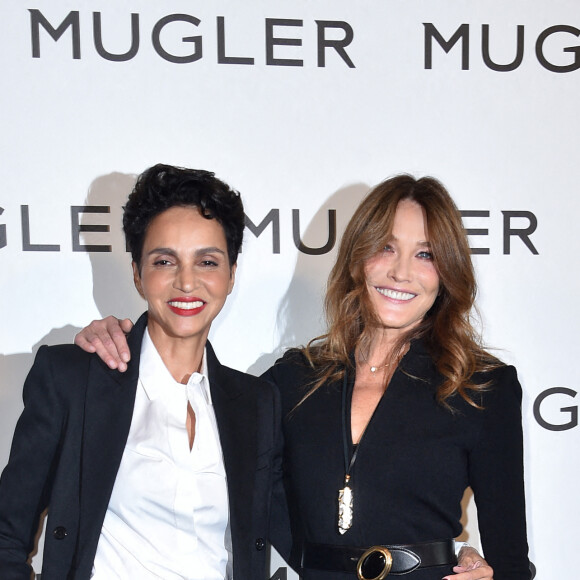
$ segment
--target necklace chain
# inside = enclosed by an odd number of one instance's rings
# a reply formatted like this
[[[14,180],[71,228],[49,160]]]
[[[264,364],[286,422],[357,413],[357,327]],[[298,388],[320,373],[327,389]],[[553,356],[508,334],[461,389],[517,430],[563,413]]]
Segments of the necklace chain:
[[[363,352],[361,350],[361,355],[365,363],[369,366],[371,373],[375,373],[378,370],[382,368],[386,368],[386,367],[390,366],[391,362],[384,363],[383,365],[377,366],[370,364]]]

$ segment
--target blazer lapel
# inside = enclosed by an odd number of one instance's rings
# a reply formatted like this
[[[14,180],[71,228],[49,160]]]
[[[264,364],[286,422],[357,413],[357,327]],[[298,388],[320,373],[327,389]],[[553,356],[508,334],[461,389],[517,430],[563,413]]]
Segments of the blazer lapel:
[[[139,361],[142,338],[146,327],[147,318],[145,313],[140,318],[128,338],[131,360],[125,373],[111,370],[96,356],[91,363],[87,386],[81,464],[80,513],[78,553],[82,555],[82,560],[79,564],[79,570],[92,564],[104,518],[127,439],[132,418],[139,372]]]
[[[217,359],[211,346],[208,341],[206,348],[209,378],[213,404],[223,453],[228,486],[231,531],[234,548],[234,561],[242,538],[249,537],[252,521],[252,503],[256,464],[257,434],[257,413],[255,396],[252,390],[245,388],[239,374],[221,365]],[[241,546],[243,550],[248,546]]]

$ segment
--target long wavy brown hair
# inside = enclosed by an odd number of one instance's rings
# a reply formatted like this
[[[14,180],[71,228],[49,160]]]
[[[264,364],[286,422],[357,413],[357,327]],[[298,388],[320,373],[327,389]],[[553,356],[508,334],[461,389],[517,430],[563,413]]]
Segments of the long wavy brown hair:
[[[341,241],[336,262],[329,276],[325,301],[325,311],[328,327],[328,333],[312,340],[303,350],[309,362],[316,370],[316,381],[303,400],[328,381],[341,380],[348,369],[353,367],[352,352],[368,352],[374,332],[382,325],[372,307],[365,280],[365,262],[384,249],[390,238],[396,210],[401,200],[410,200],[420,205],[425,213],[428,238],[440,283],[439,293],[433,305],[419,324],[399,338],[390,354],[390,363],[401,353],[411,340],[422,338],[444,380],[437,390],[437,399],[447,407],[449,397],[457,393],[471,404],[477,407],[470,394],[485,387],[486,383],[475,384],[472,380],[474,373],[491,369],[501,364],[497,359],[485,351],[472,324],[471,315],[476,295],[477,287],[466,234],[459,211],[446,189],[439,181],[431,177],[417,178],[404,174],[389,178],[374,188],[360,204],[347,226]]]

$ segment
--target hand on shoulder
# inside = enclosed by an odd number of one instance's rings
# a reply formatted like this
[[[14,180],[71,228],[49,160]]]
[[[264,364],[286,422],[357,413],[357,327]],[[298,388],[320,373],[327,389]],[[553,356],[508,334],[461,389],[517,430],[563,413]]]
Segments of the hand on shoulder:
[[[126,319],[118,319],[113,316],[109,316],[104,319],[92,321],[89,326],[82,329],[76,336],[74,341],[77,346],[90,353],[95,353],[112,369],[116,369],[122,372],[126,371],[128,363],[130,359],[130,352],[127,343],[126,334],[130,332],[133,326],[132,320]]]

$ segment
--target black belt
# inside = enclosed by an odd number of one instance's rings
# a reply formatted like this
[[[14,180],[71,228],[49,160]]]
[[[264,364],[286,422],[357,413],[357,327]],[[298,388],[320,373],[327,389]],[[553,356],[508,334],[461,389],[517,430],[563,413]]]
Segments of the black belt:
[[[379,545],[365,548],[308,543],[304,543],[302,558],[302,568],[350,573],[356,574],[359,580],[383,580],[388,574],[397,575],[403,575],[420,568],[448,565],[457,564],[454,541],[453,539],[414,544]]]

